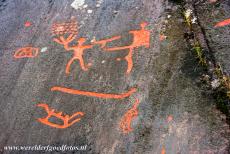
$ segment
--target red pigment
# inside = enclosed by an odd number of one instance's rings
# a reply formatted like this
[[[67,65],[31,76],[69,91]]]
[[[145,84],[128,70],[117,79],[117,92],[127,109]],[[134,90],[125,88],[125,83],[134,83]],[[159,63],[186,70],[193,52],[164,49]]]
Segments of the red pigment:
[[[27,21],[26,21],[24,25],[26,27],[30,27],[31,26],[31,22]]]

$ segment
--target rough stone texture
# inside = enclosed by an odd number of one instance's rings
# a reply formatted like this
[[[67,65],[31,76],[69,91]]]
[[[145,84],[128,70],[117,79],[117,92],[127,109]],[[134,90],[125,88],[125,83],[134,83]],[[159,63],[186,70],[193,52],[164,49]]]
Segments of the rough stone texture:
[[[230,44],[229,45],[230,39],[230,33],[229,26],[219,27],[214,27],[217,23],[230,18],[230,10],[229,12],[230,6],[230,1],[228,0],[221,0],[223,1],[218,1],[211,3],[211,1],[197,1],[195,4],[195,9],[196,7],[198,17],[202,27],[204,30],[206,34],[205,38],[207,39],[208,43],[208,44],[210,48],[214,54],[216,61],[221,64],[224,70],[229,74],[230,72],[229,50]]]
[[[201,43],[203,48],[206,55],[213,65],[210,65],[209,70],[209,75],[212,76],[212,82],[217,76],[212,66],[216,65],[215,67],[220,66],[224,74],[230,76],[229,67],[229,43],[230,39],[229,34],[229,25],[221,27],[215,26],[220,23],[221,23],[230,17],[229,11],[230,5],[229,1],[211,1],[213,0],[205,1],[199,1],[201,0],[193,1],[188,0],[186,6],[188,8],[192,8],[197,19],[197,23],[194,25],[193,29],[195,34]],[[224,98],[226,94],[222,95],[221,88],[220,86],[219,88],[214,90],[216,94],[214,94],[218,101],[217,105],[220,110],[227,115],[229,120],[230,103],[228,97]],[[219,92],[219,94],[216,93]],[[221,95],[223,96],[219,97]]]
[[[167,153],[217,153],[228,153],[229,137],[229,128],[225,121],[225,117],[215,109],[215,103],[210,96],[204,95],[195,81],[199,73],[195,71],[198,66],[186,46],[183,37],[183,24],[176,8],[157,0],[106,0],[97,7],[95,1],[87,0],[88,9],[75,10],[70,6],[73,1],[47,1],[7,0],[0,3],[0,41],[0,100],[1,106],[0,119],[0,147],[3,153],[3,146],[10,145],[88,145],[87,150],[82,153],[160,153],[164,146]],[[139,23],[146,20],[149,24],[148,28],[151,32],[151,49],[140,48],[134,52],[134,67],[130,75],[125,75],[126,61],[116,62],[116,58],[125,56],[128,52],[115,52],[110,54],[102,52],[98,46],[85,53],[86,62],[90,62],[94,65],[86,72],[82,72],[77,62],[72,65],[70,76],[65,75],[65,67],[72,53],[67,53],[62,46],[52,41],[51,27],[54,22],[70,20],[72,16],[76,17],[80,27],[78,37],[85,36],[89,43],[94,37],[100,39],[118,35],[122,35],[124,39],[111,43],[111,46],[129,44],[133,38],[128,34],[128,30],[139,29]],[[45,116],[44,110],[35,106],[40,102],[48,103],[53,109],[69,114],[79,111],[86,112],[81,121],[66,129],[60,130],[39,123],[36,119]],[[138,92],[126,99],[121,100],[103,99],[74,95],[50,91],[50,88],[59,85],[84,90],[109,93],[122,93],[132,87],[138,87]],[[119,129],[119,123],[122,116],[131,108],[135,98],[139,98],[141,102],[139,108],[139,116],[132,122],[133,132],[124,135]],[[41,48],[48,47],[47,52],[39,53],[38,57],[31,59],[14,59],[13,55],[16,49],[28,45]],[[164,28],[165,34],[168,38],[164,41],[159,42],[159,33]],[[24,27],[24,21],[30,21],[33,25],[28,28]],[[172,122],[167,122],[167,118],[170,114],[173,118]],[[163,19],[168,13],[173,16],[169,19]],[[90,14],[86,13],[89,8],[94,11]],[[27,153],[15,151],[11,153]],[[166,6],[169,12],[165,11]],[[5,154],[11,151],[4,151]]]

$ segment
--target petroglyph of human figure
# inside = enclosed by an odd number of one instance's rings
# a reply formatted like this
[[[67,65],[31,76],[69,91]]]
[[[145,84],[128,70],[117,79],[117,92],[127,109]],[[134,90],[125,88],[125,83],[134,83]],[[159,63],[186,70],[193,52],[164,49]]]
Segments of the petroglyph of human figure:
[[[70,47],[69,44],[71,42],[75,39],[75,35],[71,34],[66,39],[62,36],[59,37],[59,39],[55,38],[54,37],[54,41],[58,43],[63,45],[66,50],[69,51],[73,50],[73,57],[68,61],[65,72],[68,74],[70,73],[70,67],[72,63],[76,60],[78,60],[80,64],[80,66],[83,71],[87,71],[89,66],[90,66],[89,64],[85,65],[83,57],[83,54],[86,49],[89,49],[93,47],[93,45],[82,45],[85,43],[86,39],[84,38],[79,38],[77,42],[78,42],[78,44]]]
[[[133,30],[128,32],[133,35],[133,41],[131,45],[118,47],[114,47],[110,48],[104,47],[105,45],[105,41],[108,42],[108,40],[111,41],[110,39],[106,40],[103,40],[94,42],[94,44],[98,44],[101,43],[104,50],[108,52],[124,50],[129,50],[128,54],[123,59],[127,61],[127,69],[126,73],[129,74],[131,71],[133,67],[133,58],[132,60],[133,51],[134,49],[139,47],[144,46],[147,48],[151,47],[150,46],[150,32],[144,28],[148,25],[146,24],[148,23],[144,22],[140,24],[141,29],[139,30]],[[117,39],[120,37],[113,37]]]

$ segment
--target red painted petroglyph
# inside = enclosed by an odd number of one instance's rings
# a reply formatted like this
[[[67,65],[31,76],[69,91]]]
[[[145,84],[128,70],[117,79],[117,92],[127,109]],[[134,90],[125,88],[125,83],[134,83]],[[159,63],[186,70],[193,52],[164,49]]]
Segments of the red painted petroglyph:
[[[79,90],[66,88],[62,87],[54,87],[50,89],[52,90],[50,91],[60,91],[60,92],[72,94],[77,95],[82,95],[92,97],[94,97],[108,99],[122,99],[128,97],[137,91],[137,89],[136,88],[132,88],[128,91],[124,93],[120,94],[114,94],[100,93],[87,91],[83,91]]]
[[[166,154],[165,148],[163,147],[162,146],[161,154]]]
[[[24,24],[25,27],[30,27],[31,26],[31,22],[30,21],[26,21]]]
[[[121,36],[114,36],[114,37],[107,39],[96,41],[97,40],[92,40],[93,45],[94,44],[98,44],[101,45],[101,48],[104,48],[108,42],[112,42],[113,41],[121,38]]]
[[[38,54],[39,49],[38,48],[30,47],[24,47],[19,49],[15,52],[14,57],[15,58],[33,58],[37,56]]]
[[[90,44],[85,45],[86,38],[78,38],[75,44],[71,44],[76,38],[78,31],[77,22],[72,22],[67,23],[57,23],[52,26],[52,33],[59,36],[53,39],[57,43],[63,45],[64,49],[68,52],[69,51],[73,51],[73,56],[68,62],[65,69],[65,73],[68,74],[70,73],[71,66],[75,61],[79,61],[80,66],[83,71],[87,71],[90,66],[92,66],[92,63],[85,64],[83,57],[84,52],[88,49],[92,49],[94,45],[99,45],[106,53],[125,50],[129,53],[124,57],[120,58],[116,58],[117,61],[126,60],[127,64],[127,68],[126,73],[129,74],[133,67],[133,55],[134,49],[141,47],[150,48],[150,31],[146,30],[147,22],[140,23],[140,29],[134,30],[129,31],[129,34],[133,35],[133,39],[130,45],[125,46],[111,47],[105,47],[109,43],[116,40],[121,39],[121,36],[116,36],[106,39],[96,41],[96,39],[92,40]],[[46,125],[57,128],[63,129],[69,127],[75,123],[81,120],[82,116],[84,116],[84,112],[75,112],[72,116],[66,115],[62,115],[62,113],[55,113],[53,108],[51,110],[47,104],[39,104],[36,106],[44,108],[48,115],[44,118],[39,118],[38,121]],[[91,97],[101,98],[106,99],[123,99],[129,97],[138,90],[136,88],[132,88],[125,92],[120,94],[106,93],[95,92],[89,91],[85,91],[57,86],[51,88],[51,91],[56,91],[76,95],[81,95]],[[140,102],[137,98],[132,108],[127,111],[121,119],[119,124],[120,128],[124,133],[128,133],[132,131],[131,124],[134,118],[138,116],[138,107]],[[55,117],[63,121],[63,124],[56,124],[49,121],[51,117]],[[102,63],[106,62],[103,59]]]
[[[138,109],[137,109],[139,105],[139,103],[140,103],[138,99],[136,99],[136,101],[131,109],[127,111],[123,117],[122,118],[120,124],[120,128],[123,132],[124,133],[128,133],[132,131],[133,129],[131,127],[131,123],[134,118],[138,116]]]
[[[58,35],[71,34],[77,35],[78,31],[78,26],[76,21],[72,21],[68,22],[58,23],[53,24],[52,28],[52,32],[54,35]]]
[[[173,116],[169,115],[167,119],[167,122],[169,122],[173,120]]]
[[[54,41],[58,43],[63,45],[65,49],[65,50],[69,51],[73,50],[73,56],[69,61],[67,64],[65,72],[68,74],[70,73],[70,67],[72,63],[76,60],[78,60],[80,64],[80,66],[83,71],[87,71],[89,66],[93,65],[91,64],[87,64],[87,66],[85,65],[83,57],[83,54],[86,49],[89,49],[93,47],[93,45],[82,45],[85,43],[86,39],[84,38],[79,38],[77,42],[78,42],[78,44],[71,47],[70,48],[69,43],[73,41],[75,38],[76,37],[72,34],[65,39],[64,36],[60,36],[59,39],[55,38],[54,37]]]
[[[85,115],[84,114],[83,112],[77,112],[72,115],[73,116],[66,115],[62,115],[62,112],[56,113],[55,114],[54,109],[50,109],[48,105],[46,104],[39,104],[36,106],[43,108],[44,108],[48,115],[46,116],[48,117],[42,118],[38,118],[37,120],[42,123],[49,126],[57,128],[62,129],[69,127],[75,123],[81,120],[81,117]],[[62,125],[53,123],[49,121],[49,117],[50,119],[51,117],[55,117],[63,121],[63,124]],[[79,118],[76,118],[77,117]]]
[[[159,39],[160,41],[164,41],[167,37],[165,35],[161,34],[160,33]]]
[[[79,38],[78,43],[79,44],[70,47],[69,44],[70,43],[75,39],[75,35],[74,34],[70,34],[67,38],[64,38],[63,34],[67,33],[66,32],[65,29],[67,29],[62,26],[64,25],[59,25],[54,28],[53,33],[62,35],[58,38],[54,38],[54,41],[64,46],[65,50],[69,51],[73,50],[74,53],[73,58],[71,58],[67,64],[66,69],[66,74],[70,74],[70,67],[72,63],[76,60],[78,60],[80,64],[80,66],[83,71],[87,71],[88,69],[91,65],[89,64],[85,65],[83,57],[84,50],[92,48],[94,44],[95,45],[100,45],[102,49],[103,49],[107,52],[117,51],[124,50],[129,50],[128,54],[123,58],[123,59],[127,61],[127,68],[126,72],[128,75],[131,71],[133,67],[133,60],[132,58],[134,49],[143,46],[147,48],[151,47],[150,46],[150,32],[144,28],[148,25],[144,22],[140,24],[141,29],[139,30],[133,30],[128,32],[133,35],[133,41],[130,45],[126,46],[116,47],[107,48],[106,45],[107,43],[121,38],[121,36],[115,36],[111,38],[97,41],[95,39],[91,41],[92,45],[83,45],[87,39],[83,38]],[[120,58],[116,60],[120,61],[122,59]],[[64,33],[62,32],[65,31]]]
[[[227,19],[223,21],[217,23],[214,27],[221,27],[226,26],[230,24],[230,18],[228,19]]]
[[[149,31],[144,28],[148,25],[146,24],[148,23],[144,22],[140,24],[141,29],[139,30],[133,30],[128,32],[133,35],[133,42],[128,46],[114,47],[110,48],[106,48],[105,45],[108,41],[106,40],[98,41],[95,43],[101,43],[103,48],[108,52],[124,50],[129,50],[128,54],[125,56],[124,60],[126,60],[128,65],[127,68],[126,72],[128,75],[131,71],[133,67],[133,61],[132,57],[133,55],[133,51],[134,49],[139,47],[144,46],[147,48],[151,47],[150,46],[150,31]],[[113,37],[117,39],[120,37],[118,36],[117,37]],[[112,39],[113,41],[113,38]]]

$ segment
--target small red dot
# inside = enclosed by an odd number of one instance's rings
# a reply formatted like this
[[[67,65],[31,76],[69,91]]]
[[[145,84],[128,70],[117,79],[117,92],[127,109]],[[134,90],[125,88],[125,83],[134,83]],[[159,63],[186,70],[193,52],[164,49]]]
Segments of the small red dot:
[[[167,119],[168,123],[169,122],[173,120],[173,116],[169,115]]]
[[[159,41],[164,41],[167,37],[164,35],[160,34],[159,39],[161,40]]]
[[[27,21],[26,21],[24,25],[26,26],[24,27],[30,27],[31,26],[31,22]]]

